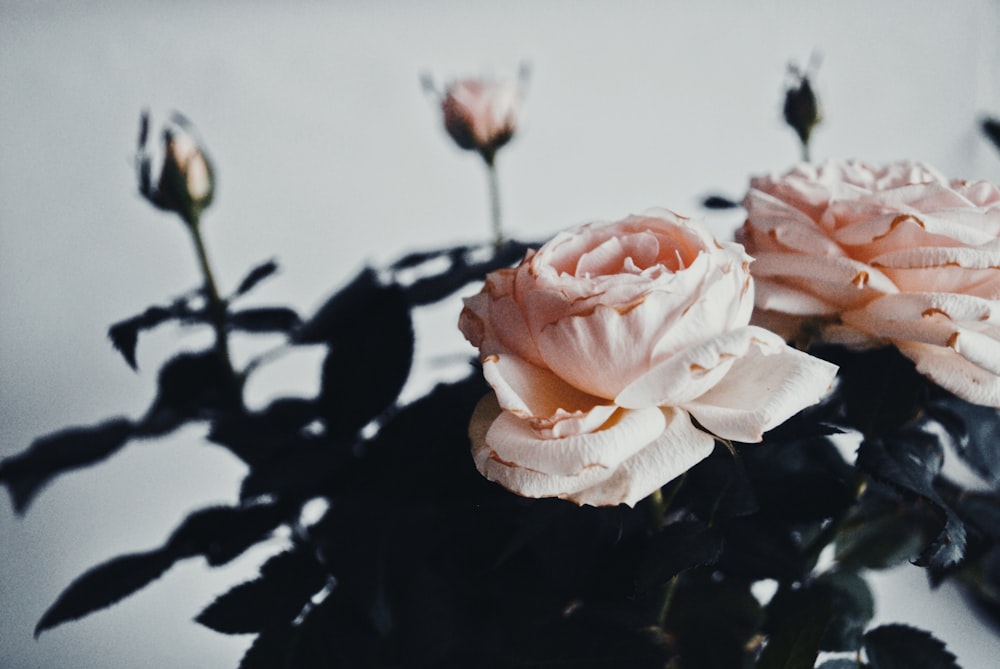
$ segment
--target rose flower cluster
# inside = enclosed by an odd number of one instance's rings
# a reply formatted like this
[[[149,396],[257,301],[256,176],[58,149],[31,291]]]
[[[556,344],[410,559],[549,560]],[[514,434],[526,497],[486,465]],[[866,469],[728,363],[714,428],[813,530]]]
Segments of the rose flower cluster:
[[[830,386],[837,367],[789,347],[779,335],[749,324],[754,300],[749,258],[738,244],[717,242],[707,232],[671,212],[657,211],[605,225],[590,224],[559,235],[525,258],[518,267],[489,274],[482,292],[466,300],[459,324],[468,341],[479,348],[485,376],[494,391],[479,403],[471,422],[472,450],[477,467],[488,478],[521,495],[531,497],[559,497],[590,505],[634,504],[712,453],[717,438],[747,442],[761,441],[763,433],[821,398]]]
[[[877,168],[861,162],[829,162],[817,167],[802,164],[781,177],[770,176],[754,179],[744,202],[748,219],[737,237],[755,259],[753,269],[757,287],[756,322],[804,344],[815,341],[861,348],[891,344],[915,363],[917,370],[958,397],[978,405],[1000,406],[1000,189],[986,182],[949,181],[925,164],[904,161]]]

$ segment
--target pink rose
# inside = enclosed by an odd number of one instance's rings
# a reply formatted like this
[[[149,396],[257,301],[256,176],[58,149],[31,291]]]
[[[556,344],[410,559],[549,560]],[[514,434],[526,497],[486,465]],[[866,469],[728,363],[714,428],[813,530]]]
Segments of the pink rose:
[[[905,161],[878,168],[859,162],[830,162],[818,167],[803,164],[783,176],[755,178],[744,202],[749,216],[738,237],[755,258],[753,269],[757,290],[755,321],[791,338],[811,339],[855,347],[868,347],[892,344],[916,363],[918,371],[966,401],[1000,407],[1000,190],[985,182],[948,181],[929,166]]]
[[[591,224],[558,235],[514,268],[491,273],[480,293],[466,300],[459,325],[468,340],[479,348],[485,376],[495,392],[479,403],[469,427],[475,464],[486,477],[525,497],[563,497],[585,505],[633,505],[713,452],[714,437],[743,441],[760,441],[764,432],[822,397],[837,368],[791,348],[776,334],[748,324],[754,299],[748,257],[738,244],[721,244],[682,217],[664,210],[608,224]]]
[[[511,139],[517,127],[524,91],[523,77],[517,80],[467,79],[457,81],[448,86],[441,102],[445,128],[449,134],[462,149],[479,151],[490,164],[497,150]]]

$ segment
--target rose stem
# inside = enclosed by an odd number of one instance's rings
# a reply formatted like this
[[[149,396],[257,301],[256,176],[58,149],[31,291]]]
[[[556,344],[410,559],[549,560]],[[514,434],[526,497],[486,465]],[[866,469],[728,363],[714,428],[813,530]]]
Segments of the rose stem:
[[[229,377],[235,381],[235,376],[229,352],[226,322],[226,306],[220,296],[208,258],[206,248],[200,231],[200,218],[199,214],[193,214],[187,221],[190,229],[204,280],[204,286],[215,335],[215,349],[224,365]]]
[[[494,155],[490,155],[484,154],[484,160],[486,164],[488,176],[488,183],[492,228],[494,235],[494,245],[498,248],[502,245],[504,240],[501,225],[501,209],[499,193],[499,186],[497,172],[495,164]]]
[[[801,140],[801,158],[804,163],[811,163],[809,143],[808,140]]]

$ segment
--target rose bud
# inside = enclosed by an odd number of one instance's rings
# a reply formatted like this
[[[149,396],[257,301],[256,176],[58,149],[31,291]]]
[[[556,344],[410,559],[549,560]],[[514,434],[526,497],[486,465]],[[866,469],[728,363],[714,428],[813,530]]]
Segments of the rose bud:
[[[459,80],[448,85],[440,101],[445,128],[457,145],[463,149],[479,151],[488,164],[492,164],[497,150],[506,144],[513,136],[517,128],[526,85],[527,69],[523,68],[517,80],[501,80],[489,78],[473,78]],[[425,82],[425,87],[432,88],[431,84]]]
[[[149,126],[148,114],[144,113],[141,120],[139,143],[139,168],[140,192],[158,208],[179,213],[189,224],[198,219],[202,210],[209,206],[214,194],[214,177],[211,164],[199,142],[195,139],[189,122],[182,115],[174,114],[171,123],[162,130],[163,154],[159,177],[154,188],[151,177],[152,159],[146,148]]]
[[[748,269],[750,259],[738,244],[717,242],[702,228],[671,212],[658,210],[610,224],[591,224],[560,234],[513,268],[490,273],[481,292],[465,301],[459,328],[480,353],[485,377],[494,390],[476,408],[469,428],[475,465],[484,476],[525,497],[558,497],[589,505],[633,505],[711,454],[716,438],[752,442],[805,407],[818,401],[829,388],[837,367],[791,348],[777,335],[749,324],[753,303],[753,285]]]
[[[795,131],[801,142],[803,160],[809,162],[809,143],[813,129],[822,121],[822,115],[820,105],[811,84],[808,73],[800,72],[797,66],[789,65],[789,72],[793,81],[787,86],[783,106],[783,116],[786,123]],[[809,69],[815,69],[818,62],[814,57]]]
[[[737,237],[754,257],[753,272],[757,286],[755,321],[805,345],[814,340],[861,349],[892,344],[915,363],[918,371],[961,398],[980,405],[1000,406],[1000,189],[986,182],[950,181],[922,163],[904,161],[876,167],[862,162],[828,162],[820,166],[801,165],[783,175],[754,178],[744,202],[748,217]]]

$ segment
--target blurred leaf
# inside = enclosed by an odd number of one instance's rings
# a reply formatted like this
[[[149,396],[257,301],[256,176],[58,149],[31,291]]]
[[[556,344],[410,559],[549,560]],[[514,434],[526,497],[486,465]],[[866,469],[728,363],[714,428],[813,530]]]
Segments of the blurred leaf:
[[[827,660],[819,665],[817,665],[817,669],[861,669],[861,666],[856,659],[849,658],[839,658]]]
[[[680,489],[674,504],[676,508],[689,507],[701,519],[711,524],[731,518],[749,515],[760,508],[754,490],[740,459],[734,457],[725,446],[717,443],[712,454],[687,472],[684,485]]]
[[[738,579],[714,580],[710,574],[693,571],[680,577],[665,625],[666,632],[675,638],[683,667],[702,668],[715,667],[737,669],[752,666],[752,659],[748,651],[751,639],[760,631],[763,615],[760,605],[749,589],[749,584]]]
[[[1000,151],[1000,119],[993,117],[986,117],[981,120],[981,129],[984,134],[993,144],[996,149]]]
[[[835,560],[845,569],[884,569],[915,559],[940,527],[938,518],[929,518],[930,512],[927,508],[913,508],[875,483],[871,483],[840,527],[836,540]]]
[[[152,306],[140,315],[118,322],[110,327],[108,334],[115,349],[119,351],[133,370],[137,370],[136,351],[139,332],[143,330],[151,329],[167,321],[179,317],[174,308]]]
[[[282,553],[271,558],[262,565],[259,578],[238,585],[219,597],[196,617],[197,622],[220,633],[231,634],[256,633],[289,624],[294,621],[309,601],[325,584],[327,575],[314,558],[301,549]]]
[[[830,594],[831,616],[820,644],[820,651],[855,651],[862,646],[864,631],[874,615],[875,606],[873,596],[867,582],[856,573],[843,571],[841,572],[827,572],[819,577],[814,583],[814,587],[825,589]]]
[[[438,302],[473,282],[483,280],[488,273],[512,265],[521,260],[529,249],[539,247],[539,242],[521,242],[507,239],[499,248],[476,246],[461,246],[430,253],[410,254],[392,266],[396,279],[403,287],[409,301],[414,305],[424,305]],[[446,266],[442,271],[417,271],[421,264],[433,267],[434,263],[443,261]],[[403,269],[419,275],[411,281],[405,280]],[[485,252],[489,254],[483,259],[479,259]]]
[[[773,624],[770,615],[772,606],[768,606],[768,625],[771,630],[768,641],[763,650],[756,665],[756,669],[812,669],[818,656],[821,639],[827,627],[831,612],[831,600],[825,593],[817,592],[814,597],[805,597],[806,593],[795,593],[790,597],[805,604],[794,609],[794,615],[786,615],[779,624]]]
[[[238,556],[251,546],[266,538],[284,519],[286,512],[276,504],[248,504],[243,506],[226,507],[222,506],[205,508],[190,514],[171,536],[166,546],[169,553],[179,558],[203,555],[211,566],[218,566],[226,563]]]
[[[756,514],[748,517],[730,520],[722,526],[725,544],[719,563],[719,568],[728,573],[735,574],[752,581],[768,578],[780,580],[796,580],[803,577],[810,568],[800,546],[793,539],[793,530],[785,523]]]
[[[164,364],[160,371],[158,381],[158,393],[153,406],[141,424],[142,429],[156,433],[157,421],[164,421],[168,424],[173,423],[171,429],[184,420],[211,418],[220,410],[238,410],[240,403],[236,381],[232,378],[230,369],[214,350],[192,353],[181,353]]]
[[[274,258],[252,268],[242,280],[231,297],[237,297],[245,294],[257,286],[260,282],[274,274],[278,269],[278,265]]]
[[[301,319],[295,311],[286,307],[263,307],[247,309],[230,314],[228,318],[230,326],[234,329],[255,333],[267,333],[271,332],[284,333],[290,333],[301,324]]]
[[[959,669],[955,656],[946,649],[945,644],[927,632],[910,626],[899,624],[879,626],[864,635],[864,644],[869,664],[872,669]]]
[[[11,495],[15,511],[23,513],[38,492],[54,477],[69,470],[93,464],[110,456],[122,447],[135,434],[135,426],[126,418],[115,418],[91,427],[70,428],[36,439],[26,451],[0,461],[0,482],[6,485]]]
[[[121,556],[90,569],[71,583],[61,594],[53,605],[49,607],[37,624],[34,633],[36,638],[43,632],[65,622],[74,620],[111,605],[145,586],[162,575],[176,561],[164,548],[152,551]]]
[[[955,397],[950,397],[930,404],[927,409],[931,415],[945,430],[951,438],[956,451],[965,462],[995,488],[1000,488],[1000,411],[995,408],[975,405]]]
[[[712,194],[703,198],[702,205],[705,208],[713,210],[719,210],[737,208],[741,206],[738,202],[722,195]]]
[[[320,396],[318,402],[331,436],[351,436],[393,404],[408,377],[413,355],[413,333],[408,301],[399,286],[381,284],[371,269],[364,271],[348,286],[327,302],[314,319],[304,325],[299,332],[300,342],[312,341],[319,335],[332,346],[323,364]]]
[[[854,502],[854,484],[855,470],[843,459],[838,448],[827,438],[823,437],[774,443],[766,436],[764,443],[748,445],[740,450],[744,467],[754,489],[762,514],[797,521],[815,521],[833,517],[841,513]]]
[[[943,462],[943,450],[937,435],[911,429],[883,438],[865,439],[860,445],[858,453],[858,467],[880,481],[933,504],[942,517],[941,528],[936,537],[921,554],[916,563],[922,566],[947,567],[958,562],[964,554],[966,543],[965,529],[961,520],[944,502],[934,488],[934,480],[939,473]]]
[[[665,527],[650,538],[649,544],[643,552],[636,573],[635,579],[636,592],[643,593],[654,587],[666,584],[677,574],[690,568],[714,562],[722,552],[722,537],[721,533],[698,522],[677,522]]]

